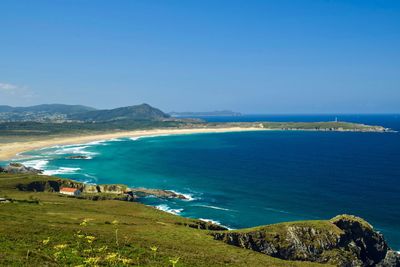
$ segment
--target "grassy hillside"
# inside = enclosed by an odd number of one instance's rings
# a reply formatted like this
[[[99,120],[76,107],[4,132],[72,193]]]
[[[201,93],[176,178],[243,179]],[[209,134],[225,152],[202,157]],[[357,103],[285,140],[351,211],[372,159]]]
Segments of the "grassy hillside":
[[[320,266],[306,262],[296,262],[280,260],[256,252],[235,247],[213,239],[207,230],[195,229],[184,225],[193,224],[197,221],[169,214],[141,204],[112,200],[96,201],[71,198],[48,192],[27,192],[16,189],[18,184],[30,183],[34,181],[47,180],[56,178],[32,175],[22,175],[0,174],[0,197],[13,200],[8,203],[0,203],[0,265],[5,266],[92,266],[96,265],[111,266],[173,266],[173,262],[179,259],[175,266]]]
[[[70,119],[82,121],[106,121],[125,120],[156,121],[166,119],[170,117],[169,115],[162,112],[162,111],[147,104],[143,104],[139,105],[113,109],[107,110],[98,110],[75,114],[69,116]]]

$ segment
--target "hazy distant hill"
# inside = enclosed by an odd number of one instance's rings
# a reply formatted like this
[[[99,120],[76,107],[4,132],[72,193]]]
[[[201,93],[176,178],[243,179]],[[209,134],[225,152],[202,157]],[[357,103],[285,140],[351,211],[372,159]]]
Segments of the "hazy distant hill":
[[[170,116],[162,111],[147,104],[138,105],[118,108],[107,110],[99,110],[91,111],[69,115],[68,118],[72,120],[87,121],[104,121],[127,120],[140,120],[155,121],[164,120],[170,118]]]
[[[95,110],[95,108],[79,105],[75,105],[55,104],[41,104],[43,105],[39,105],[27,107],[13,107],[5,105],[0,105],[0,112],[7,112],[18,113],[29,112],[40,113],[38,112],[47,113],[71,114],[90,111]]]
[[[170,118],[170,116],[162,111],[147,104],[138,105],[105,110],[97,110],[93,108],[85,106],[75,105],[51,104],[45,104],[29,107],[13,107],[4,105],[0,107],[0,121],[25,121],[48,122],[82,121],[87,122],[100,122],[124,120],[139,121],[161,121]]]
[[[68,116],[72,114],[80,113],[95,110],[94,108],[80,105],[49,104],[42,104],[44,105],[39,105],[27,107],[13,107],[5,105],[0,105],[0,121],[7,122],[33,121],[38,122],[62,122],[66,121]]]
[[[193,117],[200,116],[241,116],[242,114],[240,113],[228,110],[224,110],[220,111],[202,112],[172,112],[168,113],[172,116],[177,117],[186,117],[195,116]]]

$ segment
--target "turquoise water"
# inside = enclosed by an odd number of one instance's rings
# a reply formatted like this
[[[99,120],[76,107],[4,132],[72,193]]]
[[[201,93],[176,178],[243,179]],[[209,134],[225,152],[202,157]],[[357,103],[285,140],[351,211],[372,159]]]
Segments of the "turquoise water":
[[[136,187],[158,188],[174,190],[186,194],[191,197],[190,201],[171,199],[143,198],[143,203],[183,216],[212,220],[231,228],[240,228],[286,221],[309,219],[328,219],[338,214],[347,213],[363,217],[381,231],[394,249],[400,250],[400,209],[398,205],[400,198],[400,135],[396,133],[348,133],[314,132],[267,131],[269,132],[250,132],[149,137],[137,139],[125,138],[79,145],[55,147],[27,153],[34,157],[24,160],[27,165],[45,169],[47,173],[93,183],[121,183]],[[88,160],[65,159],[70,155],[88,155]]]

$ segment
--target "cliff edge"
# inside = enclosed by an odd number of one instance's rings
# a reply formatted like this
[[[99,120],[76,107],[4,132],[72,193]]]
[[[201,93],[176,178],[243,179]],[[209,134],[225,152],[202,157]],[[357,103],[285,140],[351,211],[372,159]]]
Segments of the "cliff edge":
[[[390,249],[383,237],[379,232],[375,231],[369,223],[358,217],[350,215],[339,215],[328,221],[309,221],[277,224],[235,231],[213,232],[214,239],[223,241],[234,246],[245,248],[278,258],[288,260],[310,261],[315,262],[332,264],[338,266],[350,267],[355,266],[364,266],[395,267],[400,266],[400,255],[396,252]]]

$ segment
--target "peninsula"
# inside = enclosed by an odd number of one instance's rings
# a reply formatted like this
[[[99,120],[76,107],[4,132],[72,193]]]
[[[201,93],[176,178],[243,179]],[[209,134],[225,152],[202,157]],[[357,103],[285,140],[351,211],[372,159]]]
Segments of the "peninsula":
[[[90,107],[70,105],[44,105],[22,108],[15,108],[4,106],[0,109],[0,160],[7,160],[22,152],[50,146],[73,144],[123,137],[135,137],[161,135],[228,132],[249,131],[285,130],[318,131],[374,132],[387,132],[391,130],[381,126],[375,126],[346,122],[224,122],[207,122],[196,119],[185,118],[185,119],[174,118],[158,109],[147,104],[135,105],[137,106],[124,107],[108,110],[96,110]]]

